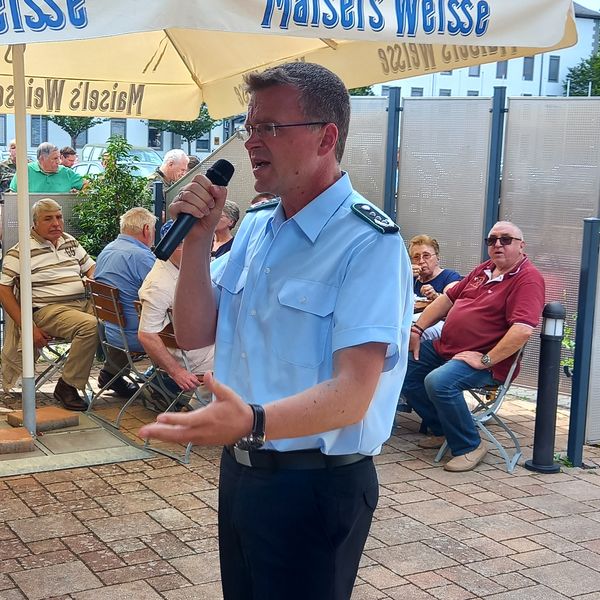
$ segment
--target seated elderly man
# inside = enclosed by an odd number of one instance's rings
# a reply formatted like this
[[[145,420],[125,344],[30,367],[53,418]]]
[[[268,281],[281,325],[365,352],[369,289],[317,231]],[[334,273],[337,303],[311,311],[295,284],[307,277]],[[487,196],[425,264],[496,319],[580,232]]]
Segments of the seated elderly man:
[[[150,271],[156,259],[150,248],[154,244],[156,216],[143,207],[134,207],[120,217],[120,233],[116,239],[105,247],[98,256],[95,273],[95,279],[100,282],[114,286],[119,289],[119,295],[123,308],[125,320],[125,330],[129,350],[133,352],[144,352],[137,336],[138,318],[134,303],[138,298],[138,291],[145,278]],[[128,363],[127,354],[113,348],[108,348],[105,364],[99,374],[98,383],[102,388]],[[109,387],[120,396],[130,398],[138,389],[135,384],[129,383],[120,376]],[[123,347],[122,339],[117,326],[110,323],[105,323],[105,335],[110,344]]]
[[[82,177],[69,168],[62,166],[59,149],[54,145],[48,142],[44,142],[37,147],[37,160],[28,164],[28,188],[30,193],[67,193],[81,190],[85,182]],[[10,184],[10,191],[17,192],[17,176],[15,172]]]
[[[51,337],[65,338],[71,342],[71,348],[61,376],[56,385],[54,396],[68,410],[84,410],[88,407],[77,391],[84,390],[87,383],[98,343],[97,326],[90,301],[86,297],[83,277],[93,278],[95,264],[75,238],[65,232],[61,206],[52,199],[42,199],[34,204],[32,211],[33,225],[30,236],[34,333],[34,344],[37,349],[43,348]],[[21,310],[15,291],[18,287],[20,277],[19,244],[15,244],[5,255],[0,280],[0,301],[17,328],[21,326]],[[14,355],[17,347],[7,348],[9,341],[8,335],[3,350],[3,377],[6,365],[15,364]],[[4,385],[9,385],[5,378]]]
[[[180,244],[167,261],[157,260],[144,282],[139,292],[142,308],[138,337],[147,353],[157,365],[166,371],[175,385],[168,385],[176,394],[181,390],[190,391],[202,384],[197,376],[213,368],[214,346],[188,351],[186,353],[190,370],[186,370],[181,351],[167,348],[158,334],[169,322],[168,310],[172,309],[182,253],[182,244]],[[165,223],[160,231],[163,237],[174,223],[171,219]]]
[[[162,164],[156,170],[149,178],[150,186],[156,181],[159,180],[163,182],[163,193],[185,174],[188,170],[188,166],[189,158],[182,149],[172,149],[165,153]]]
[[[463,395],[463,390],[493,384],[504,380],[517,352],[524,346],[539,321],[544,303],[544,279],[524,253],[525,244],[521,230],[511,222],[500,221],[494,225],[485,241],[490,259],[477,267],[459,283],[438,297],[425,310],[412,327],[409,346],[410,351],[408,369],[402,392],[408,403],[420,416],[433,434],[418,444],[425,448],[439,448],[446,439],[454,457],[443,467],[449,471],[469,471],[482,461],[487,451],[487,444],[481,440]],[[445,316],[446,320],[439,339],[421,341],[424,330]]]

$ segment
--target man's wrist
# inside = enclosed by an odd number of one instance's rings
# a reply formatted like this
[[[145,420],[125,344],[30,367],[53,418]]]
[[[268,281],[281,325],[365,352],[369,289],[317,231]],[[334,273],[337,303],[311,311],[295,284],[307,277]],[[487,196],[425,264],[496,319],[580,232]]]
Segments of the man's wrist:
[[[413,323],[411,327],[411,332],[416,333],[421,338],[425,331],[422,327],[415,323]]]

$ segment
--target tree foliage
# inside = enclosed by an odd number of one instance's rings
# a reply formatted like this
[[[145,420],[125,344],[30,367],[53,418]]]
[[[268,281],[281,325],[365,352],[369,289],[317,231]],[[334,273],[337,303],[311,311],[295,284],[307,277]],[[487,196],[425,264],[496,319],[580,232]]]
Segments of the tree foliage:
[[[600,53],[591,56],[587,59],[582,60],[579,64],[569,69],[566,79],[563,85],[566,94],[568,82],[570,79],[569,92],[569,96],[588,96],[589,90],[589,84],[591,81],[591,96],[600,96]]]
[[[88,185],[79,193],[81,201],[74,209],[77,229],[82,232],[77,238],[91,256],[96,257],[106,244],[115,239],[119,233],[119,217],[132,207],[141,206],[151,209],[152,204],[150,188],[146,177],[135,177],[136,167],[132,165],[128,154],[132,146],[119,136],[109,137],[104,159],[105,169],[104,173],[88,176]]]
[[[218,122],[210,117],[207,107],[203,104],[200,109],[199,117],[192,121],[156,120],[150,120],[149,125],[162,132],[170,132],[179,135],[187,142],[188,146],[187,154],[191,154],[191,142],[200,137],[211,130]]]
[[[76,150],[76,140],[79,135],[88,129],[105,121],[105,119],[90,117],[76,117],[58,116],[54,115],[48,117],[48,120],[56,124],[71,136],[71,146]]]
[[[373,91],[371,86],[363,86],[365,87],[360,87],[354,88],[349,90],[349,94],[352,96],[373,96],[375,95]]]

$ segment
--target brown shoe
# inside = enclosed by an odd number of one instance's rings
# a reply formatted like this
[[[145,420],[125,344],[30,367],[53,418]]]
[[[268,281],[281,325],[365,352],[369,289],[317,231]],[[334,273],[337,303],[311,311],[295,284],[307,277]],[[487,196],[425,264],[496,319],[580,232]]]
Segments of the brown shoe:
[[[87,403],[81,398],[76,388],[68,384],[61,378],[59,378],[54,391],[54,396],[62,405],[65,409],[73,411],[85,411],[88,407]]]
[[[418,446],[425,449],[440,449],[446,440],[445,436],[428,436],[419,440],[417,443]]]
[[[445,470],[453,472],[463,472],[472,470],[481,462],[487,453],[488,449],[487,443],[482,441],[476,449],[463,455],[457,456],[453,458],[444,465]]]

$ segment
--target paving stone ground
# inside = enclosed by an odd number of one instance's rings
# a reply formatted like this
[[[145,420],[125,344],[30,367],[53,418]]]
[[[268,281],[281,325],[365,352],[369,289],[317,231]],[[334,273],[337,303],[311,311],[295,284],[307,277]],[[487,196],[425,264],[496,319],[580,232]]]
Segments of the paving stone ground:
[[[512,476],[494,452],[475,471],[463,474],[448,473],[433,462],[435,451],[418,449],[418,422],[412,415],[399,414],[392,435],[377,461],[380,478],[380,499],[355,586],[353,600],[465,600],[478,597],[493,600],[600,600],[600,448],[585,447],[586,469],[563,468],[562,473],[542,475],[518,467]],[[219,449],[194,448],[190,465],[184,466],[166,457],[0,479],[0,600],[157,600],[220,599],[216,514]],[[503,412],[524,444],[524,458],[530,458],[535,404],[515,398],[505,402]],[[141,424],[154,416],[141,407],[133,407],[123,422],[132,437]],[[565,449],[569,412],[561,409],[558,415],[556,449]],[[111,404],[104,407],[106,414],[115,414]]]

